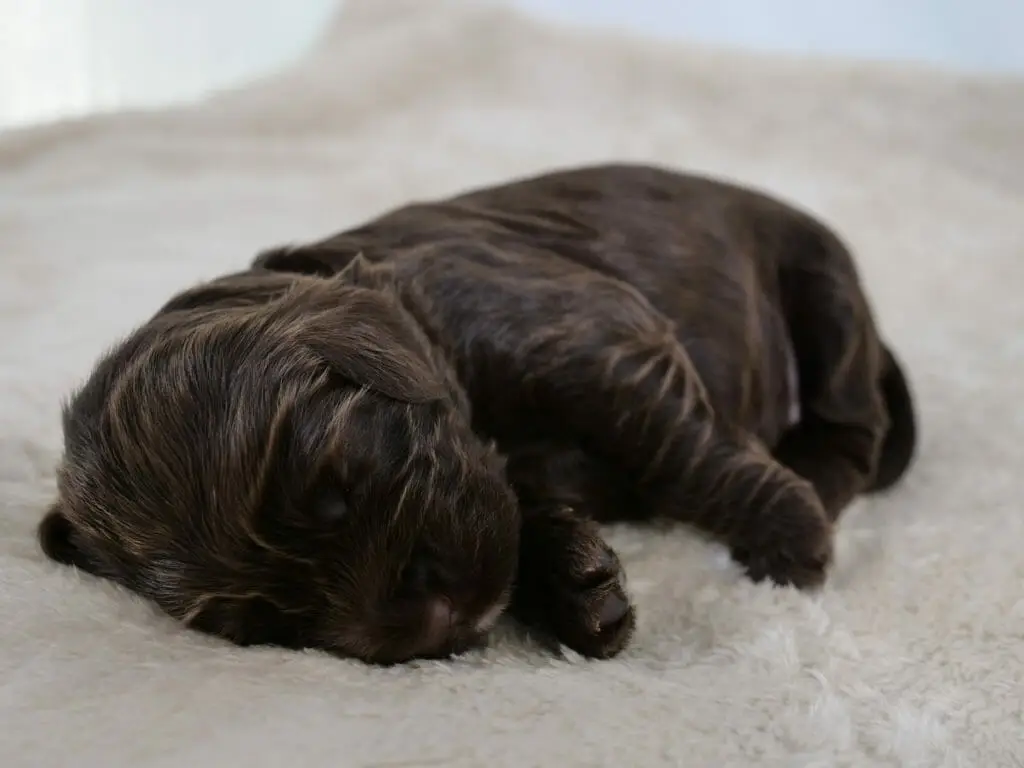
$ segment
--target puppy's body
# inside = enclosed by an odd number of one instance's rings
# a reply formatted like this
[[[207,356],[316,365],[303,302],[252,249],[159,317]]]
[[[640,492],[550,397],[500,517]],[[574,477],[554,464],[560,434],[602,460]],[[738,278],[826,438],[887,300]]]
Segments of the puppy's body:
[[[650,167],[606,166],[553,173],[432,203],[410,205],[320,242],[265,252],[248,271],[178,295],[150,326],[201,325],[246,307],[236,333],[248,333],[267,316],[311,317],[346,311],[358,295],[376,308],[347,314],[346,333],[365,323],[346,360],[372,341],[374,352],[360,365],[397,368],[384,397],[402,403],[416,376],[426,377],[443,417],[403,417],[392,446],[386,437],[373,451],[409,456],[409,431],[432,430],[432,451],[447,442],[471,446],[435,463],[482,461],[492,440],[508,461],[502,476],[518,499],[518,567],[511,611],[585,654],[607,657],[624,647],[635,621],[614,558],[592,521],[658,516],[688,522],[724,540],[753,576],[807,587],[821,582],[831,557],[832,524],[855,494],[890,485],[906,470],[914,446],[914,420],[909,393],[896,361],[881,341],[847,250],[827,228],[799,211],[752,191]],[[508,531],[512,513],[470,486],[445,489],[446,514],[436,512],[435,491],[425,494],[418,535],[457,548],[501,548],[480,531]],[[421,638],[385,656],[417,655],[438,645],[437,594],[444,600],[443,620],[456,635],[456,615],[485,631],[509,583],[492,584],[485,599],[463,598],[465,583],[429,587],[428,618],[411,620]],[[64,547],[81,530],[72,551],[103,545],[88,515],[110,515],[66,491],[52,538]],[[92,400],[99,419],[112,388],[127,391],[115,372]],[[331,449],[351,454],[357,434],[342,425]],[[407,478],[393,494],[402,499],[422,488],[423,476]],[[152,508],[132,525],[166,525],[167,513]],[[382,529],[398,514],[390,501],[374,508]],[[371,374],[346,375],[357,391],[375,391]],[[320,629],[294,644],[334,647]],[[432,548],[428,572],[453,554]],[[395,558],[405,564],[417,544],[403,542]],[[280,603],[263,623],[287,624]],[[113,368],[131,368],[131,355],[115,356]],[[192,331],[181,343],[200,356]],[[392,329],[385,344],[375,336],[380,328]],[[445,524],[460,535],[430,533]],[[195,498],[218,482],[210,477]],[[66,461],[64,477],[77,477]]]
[[[816,224],[768,200],[711,182],[648,168],[594,168],[548,176],[467,194],[448,201],[407,206],[312,246],[268,253],[257,262],[265,268],[331,275],[343,270],[360,253],[368,264],[383,266],[397,284],[410,287],[432,305],[430,322],[468,390],[483,432],[507,438],[509,430],[537,428],[550,438],[551,420],[523,419],[520,408],[509,408],[498,390],[512,385],[502,370],[493,382],[472,360],[500,355],[497,327],[514,336],[517,347],[562,323],[598,322],[622,304],[672,331],[692,362],[716,411],[773,445],[787,424],[796,394],[789,372],[794,357],[781,299],[780,271],[788,268],[787,257],[808,247],[800,238],[829,238]]]

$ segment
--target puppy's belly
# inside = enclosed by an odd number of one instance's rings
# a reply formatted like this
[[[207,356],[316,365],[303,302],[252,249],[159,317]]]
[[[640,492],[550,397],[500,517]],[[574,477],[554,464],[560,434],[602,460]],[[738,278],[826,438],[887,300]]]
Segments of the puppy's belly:
[[[717,413],[728,415],[743,428],[755,434],[769,446],[774,445],[784,432],[799,423],[802,416],[797,359],[788,333],[782,328],[767,332],[760,346],[745,353],[729,352],[743,346],[720,338],[689,338],[683,343],[708,392]]]
[[[756,425],[752,428],[769,445],[773,445],[783,433],[800,423],[802,415],[797,357],[788,333],[782,329],[776,336],[765,354],[761,384],[762,404],[761,412],[752,418]]]

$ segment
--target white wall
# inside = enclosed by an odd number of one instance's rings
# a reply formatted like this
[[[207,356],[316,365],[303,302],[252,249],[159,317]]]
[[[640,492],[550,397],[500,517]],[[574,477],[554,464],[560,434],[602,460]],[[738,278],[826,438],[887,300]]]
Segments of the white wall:
[[[213,89],[232,85],[282,66],[309,46],[341,0],[0,0],[0,128],[124,106],[149,107],[197,97]],[[623,27],[662,36],[774,50],[910,59],[961,69],[1024,73],[1024,0],[501,0],[541,15],[571,22]]]
[[[662,37],[683,38],[769,50],[847,55],[870,58],[915,60],[961,70],[1014,72],[1024,75],[1024,0],[504,0],[514,5],[540,15],[563,20],[629,28]]]
[[[229,86],[276,69],[298,55],[313,42],[338,5],[337,0],[0,0],[0,128],[124,106],[150,107],[196,97],[212,89]]]

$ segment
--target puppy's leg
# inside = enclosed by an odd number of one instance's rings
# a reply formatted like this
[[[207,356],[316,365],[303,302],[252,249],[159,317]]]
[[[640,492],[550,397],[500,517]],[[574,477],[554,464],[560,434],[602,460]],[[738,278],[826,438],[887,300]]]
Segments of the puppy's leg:
[[[825,230],[810,230],[797,239],[780,272],[780,289],[797,361],[802,420],[785,434],[774,450],[775,457],[813,484],[831,520],[835,520],[855,496],[869,489],[890,424],[883,396],[883,364],[886,358],[849,253],[839,241]]]
[[[552,323],[522,340],[521,346],[504,354],[505,366],[511,357],[521,366],[522,389],[542,418],[571,436],[586,450],[631,474],[652,516],[668,517],[692,524],[725,541],[754,578],[806,587],[822,582],[832,551],[832,528],[811,485],[779,463],[761,445],[714,415],[701,381],[669,322],[636,293],[620,286],[568,293],[551,286],[557,304],[546,317],[565,317],[564,323]],[[507,398],[511,392],[507,386],[501,392]],[[533,301],[547,298],[534,293]]]
[[[604,542],[595,519],[611,516],[609,507],[627,502],[628,490],[620,475],[575,447],[546,444],[535,444],[511,450],[508,457],[508,477],[520,500],[523,517],[517,584],[510,610],[518,620],[545,633],[585,656],[604,659],[615,655],[627,645],[635,624],[635,613],[624,586],[621,567],[614,551]]]

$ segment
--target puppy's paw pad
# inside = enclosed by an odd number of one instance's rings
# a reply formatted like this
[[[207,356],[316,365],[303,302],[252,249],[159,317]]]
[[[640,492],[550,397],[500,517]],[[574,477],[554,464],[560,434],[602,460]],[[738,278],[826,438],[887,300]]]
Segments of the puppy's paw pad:
[[[599,630],[604,630],[621,621],[629,611],[631,607],[628,600],[613,592],[606,597],[599,610],[598,621]]]

